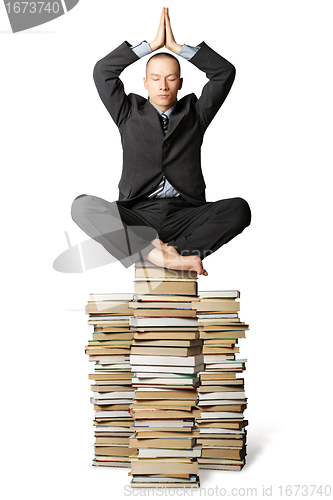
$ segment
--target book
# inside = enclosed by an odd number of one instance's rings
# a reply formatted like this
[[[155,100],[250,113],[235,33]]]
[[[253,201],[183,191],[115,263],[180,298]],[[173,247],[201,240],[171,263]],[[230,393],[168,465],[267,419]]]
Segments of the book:
[[[202,350],[202,345],[196,345],[198,346],[186,347],[181,347],[175,346],[177,347],[161,346],[159,347],[149,346],[149,355],[158,355],[162,357],[165,356],[177,356],[175,357],[184,356],[192,356],[201,354]],[[130,351],[132,355],[138,354],[139,355],[144,355],[147,351],[147,346],[132,345]]]
[[[172,303],[179,302],[187,303],[190,305],[187,307],[192,307],[192,303],[201,301],[197,295],[195,297],[184,294],[152,294],[146,293],[148,294],[133,294],[133,302],[136,301],[144,302],[147,301],[159,302],[159,301]]]
[[[199,486],[198,469],[239,470],[245,465],[247,424],[244,413],[247,407],[244,380],[236,374],[245,371],[246,359],[235,359],[242,347],[237,342],[246,336],[249,326],[239,318],[240,304],[240,292],[235,290],[211,290],[198,292],[197,273],[189,271],[175,271],[157,266],[143,260],[135,264],[134,294],[90,294],[86,310],[94,330],[92,338],[84,348],[89,360],[95,363],[94,373],[89,375],[92,396],[89,401],[94,405],[95,455],[92,465],[102,467],[131,467],[132,487],[155,487],[161,485],[168,487]]]
[[[188,310],[195,310],[197,302],[183,301],[178,302],[170,300],[166,301],[156,300],[152,301],[142,300],[134,300],[130,302],[127,307],[140,310],[143,309],[170,309],[175,310],[173,309]]]
[[[241,470],[245,463],[244,458],[246,454],[245,428],[248,424],[243,413],[247,406],[243,378],[236,378],[236,374],[245,370],[245,359],[236,359],[236,353],[240,352],[240,347],[235,345],[239,339],[244,338],[248,327],[238,316],[241,304],[236,300],[241,295],[236,291],[214,291],[199,292],[199,302],[196,306],[200,336],[203,342],[203,351],[205,369],[199,373],[200,379],[200,385],[198,389],[198,406],[201,410],[201,417],[195,420],[200,429],[200,444],[202,444],[202,455],[198,458],[199,468],[227,470]]]
[[[148,317],[144,318],[132,316],[130,319],[129,323],[132,328],[161,326],[165,327],[169,326],[178,327],[188,326],[197,327],[198,323],[197,318],[170,317],[160,318]]]
[[[208,299],[213,298],[239,298],[240,296],[240,292],[235,290],[214,290],[212,291],[200,291],[200,300]]]
[[[190,449],[186,449],[168,448],[164,449],[156,448],[150,447],[152,448],[139,448],[138,455],[139,458],[165,457],[201,457],[201,445],[196,444]],[[226,457],[222,456],[222,458],[229,458],[228,456]]]
[[[191,356],[168,356],[150,355],[146,356],[142,355],[130,354],[130,361],[131,365],[157,365],[178,366],[195,366],[203,363],[203,355]]]
[[[166,365],[144,365],[146,364],[138,365],[134,365],[132,362],[131,367],[132,371],[137,373],[141,372],[150,373],[148,372],[155,373],[153,372],[168,373],[175,373],[175,365],[170,366]],[[177,374],[191,374],[198,373],[206,366],[202,363],[195,366],[177,366]]]
[[[188,280],[184,281],[179,280],[175,281],[151,281],[134,281],[134,290],[136,294],[147,294],[166,295],[170,294],[185,295],[197,295],[197,282]]]

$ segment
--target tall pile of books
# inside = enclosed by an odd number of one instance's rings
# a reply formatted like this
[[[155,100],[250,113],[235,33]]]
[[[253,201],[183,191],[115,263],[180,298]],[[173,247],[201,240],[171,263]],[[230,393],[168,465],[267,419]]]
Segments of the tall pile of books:
[[[243,412],[246,408],[247,402],[245,395],[243,378],[237,378],[237,374],[242,372],[245,368],[246,359],[236,359],[235,354],[239,352],[238,339],[244,338],[248,325],[241,322],[238,316],[239,304],[237,300],[240,295],[238,291],[206,291],[198,293],[200,300],[197,306],[198,327],[200,332],[200,337],[203,341],[203,350],[205,369],[200,373],[199,404],[201,411],[201,417],[196,421],[200,429],[200,436],[196,441],[202,445],[202,456],[198,458],[199,468],[229,470],[241,470],[245,463],[246,447],[246,432],[245,428],[248,423],[244,418]]]
[[[92,465],[101,466],[130,467],[130,461],[129,456],[137,449],[129,447],[129,437],[133,432],[129,429],[134,420],[129,411],[129,406],[133,403],[134,393],[130,363],[130,351],[133,338],[133,332],[130,328],[130,319],[133,315],[133,309],[128,306],[133,297],[133,294],[91,294],[85,311],[90,315],[88,323],[94,326],[93,339],[89,341],[85,351],[89,356],[89,360],[95,363],[94,373],[89,374],[89,379],[95,382],[91,385],[92,395],[91,401],[94,405],[95,415],[94,425],[95,431],[95,457]]]
[[[202,347],[202,342],[199,336],[196,312],[193,306],[199,299],[197,293],[197,273],[192,271],[175,271],[155,266],[149,262],[144,261],[135,265],[134,298],[129,304],[134,313],[129,322],[134,334],[130,358],[131,369],[134,375],[132,382],[135,393],[135,398],[130,410],[134,418],[130,440],[130,446],[138,449],[130,456],[131,464],[131,487],[199,487],[198,466],[198,459],[201,455],[201,446],[196,440],[200,433],[194,420],[202,414],[197,406],[198,400],[199,372],[204,370]]]

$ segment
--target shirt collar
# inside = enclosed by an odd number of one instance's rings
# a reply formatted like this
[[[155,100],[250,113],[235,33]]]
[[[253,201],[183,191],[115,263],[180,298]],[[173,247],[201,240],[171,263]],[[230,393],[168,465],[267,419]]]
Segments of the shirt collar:
[[[175,104],[170,108],[164,112],[163,112],[159,109],[154,106],[151,102],[149,96],[148,99],[150,103],[158,112],[160,116],[163,113],[169,117],[171,113],[175,107],[177,103],[178,100],[176,98]]]

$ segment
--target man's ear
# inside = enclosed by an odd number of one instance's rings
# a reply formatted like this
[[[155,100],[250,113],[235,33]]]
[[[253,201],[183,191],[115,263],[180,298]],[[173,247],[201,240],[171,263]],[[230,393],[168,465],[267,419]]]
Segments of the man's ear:
[[[178,88],[179,91],[182,87],[183,82],[183,78],[180,78],[179,90]]]
[[[145,77],[143,77],[144,88],[147,89],[147,81]]]

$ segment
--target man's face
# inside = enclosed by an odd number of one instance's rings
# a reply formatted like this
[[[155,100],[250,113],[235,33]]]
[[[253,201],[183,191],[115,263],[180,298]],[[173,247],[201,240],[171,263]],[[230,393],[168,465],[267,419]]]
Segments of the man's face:
[[[156,57],[150,61],[147,68],[147,76],[143,78],[145,90],[146,88],[152,104],[163,112],[172,107],[176,100],[178,91],[182,86],[183,80],[179,75],[179,69],[177,61],[170,58],[160,58]]]

